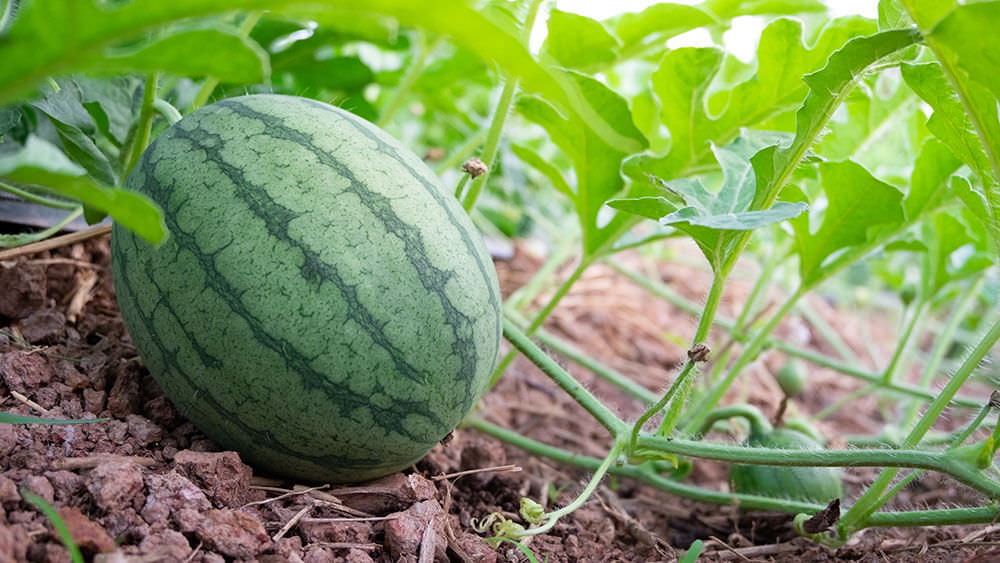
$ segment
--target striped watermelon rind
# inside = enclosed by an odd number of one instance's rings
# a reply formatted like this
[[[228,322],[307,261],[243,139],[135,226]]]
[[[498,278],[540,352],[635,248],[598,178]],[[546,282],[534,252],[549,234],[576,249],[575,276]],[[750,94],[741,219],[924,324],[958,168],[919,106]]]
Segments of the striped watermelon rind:
[[[254,95],[223,100],[195,111],[169,128],[146,150],[125,185],[150,197],[163,207],[171,238],[157,249],[117,224],[112,231],[112,255],[115,289],[126,326],[149,370],[180,412],[223,447],[236,449],[246,461],[268,472],[305,481],[348,482],[371,479],[410,466],[453,429],[486,390],[500,343],[500,296],[496,274],[481,238],[457,201],[440,186],[429,168],[391,136],[352,114],[313,100],[281,95]]]

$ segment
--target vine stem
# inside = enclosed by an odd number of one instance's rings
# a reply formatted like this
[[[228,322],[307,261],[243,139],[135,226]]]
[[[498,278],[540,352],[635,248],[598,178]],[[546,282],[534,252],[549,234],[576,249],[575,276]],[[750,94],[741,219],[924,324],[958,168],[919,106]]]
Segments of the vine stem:
[[[773,510],[789,513],[816,513],[826,507],[817,504],[782,498],[777,498],[712,490],[686,484],[657,474],[647,465],[636,466],[630,465],[618,466],[612,465],[607,473],[631,478],[647,484],[667,493],[694,500],[724,505],[738,505],[746,509]],[[896,512],[883,512],[874,514],[866,522],[866,526],[914,526],[991,523],[1000,515],[1000,507],[977,507],[936,510]],[[603,460],[570,452],[529,438],[476,417],[471,417],[462,422],[463,427],[472,428],[532,454],[586,470],[596,470]],[[738,448],[745,452],[747,448]]]
[[[833,358],[775,338],[768,338],[763,347],[772,347],[792,356],[808,361],[814,364],[864,381],[885,390],[896,392],[927,401],[933,400],[938,394],[904,383],[897,382],[885,385],[881,376],[839,361]],[[700,310],[697,305],[679,295],[668,287],[624,267],[615,261],[605,260],[611,267],[655,296],[662,298],[682,310],[691,314],[697,314]],[[960,396],[954,398],[953,404],[964,407],[979,408],[981,401]],[[717,316],[714,324],[731,332],[736,330],[734,321]]]
[[[607,455],[595,471],[585,488],[572,502],[561,508],[546,515],[546,522],[541,526],[529,529],[522,533],[522,537],[542,534],[550,530],[560,518],[574,511],[580,507],[588,500],[612,465],[619,458],[624,446],[622,440],[615,440],[614,444]]]
[[[79,207],[79,203],[71,201],[54,199],[39,195],[33,192],[25,190],[4,182],[0,182],[0,190],[13,194],[27,201],[58,209],[70,210],[74,210]]]
[[[653,416],[666,407],[666,413],[657,431],[658,435],[669,436],[674,430],[689,396],[694,377],[699,372],[695,369],[698,359],[690,356],[679,374],[660,400],[646,410],[633,425],[629,443],[629,455],[636,455],[637,441],[638,436],[646,422]],[[695,335],[692,340],[691,350],[706,340],[712,325],[724,287],[728,272],[716,270],[713,273],[713,281],[706,299]]]
[[[740,357],[729,370],[724,378],[713,386],[708,395],[694,408],[692,417],[688,421],[684,429],[684,433],[691,433],[700,428],[706,416],[717,405],[740,372],[755,359],[768,341],[770,335],[780,322],[788,313],[796,303],[806,292],[806,288],[800,287],[793,295],[788,298],[782,306],[756,334]]]
[[[657,400],[658,394],[652,392],[630,378],[623,375],[593,359],[574,346],[554,336],[543,329],[538,329],[534,335],[543,345],[557,352],[568,359],[586,368],[599,377],[647,404],[651,404]],[[515,313],[507,312],[508,318],[515,319],[519,325],[523,325],[527,322],[517,317]]]
[[[474,206],[493,167],[505,123],[512,107],[517,91],[518,81],[516,77],[511,76],[506,80],[494,113],[480,157],[487,167],[487,171],[472,181],[471,185],[462,201],[464,207],[468,212]]]
[[[953,339],[961,323],[965,319],[971,306],[979,297],[986,280],[985,275],[981,275],[973,283],[968,290],[954,307],[945,326],[937,335],[935,345],[930,358],[924,366],[919,384],[921,388],[929,390],[933,376],[937,373],[942,361],[953,343]],[[903,428],[911,427],[917,419],[920,403],[911,400],[907,406],[902,425]]]
[[[6,0],[0,13],[0,39],[6,35],[9,28],[17,11],[17,0]]]
[[[169,124],[173,124],[180,120],[182,117],[180,113],[172,104],[161,98],[158,97],[154,99],[153,106],[154,110],[167,120]]]
[[[921,298],[913,309],[910,317],[903,331],[898,340],[897,345],[892,357],[883,374],[883,381],[886,383],[891,383],[895,381],[897,373],[900,367],[902,359],[911,348],[913,340],[912,337],[923,319],[928,307],[928,302]]]
[[[511,345],[526,356],[571,397],[586,410],[617,439],[625,433],[627,425],[580,383],[548,356],[523,333],[519,330],[509,318],[503,318],[503,333]]]
[[[189,113],[205,105],[211,95],[220,82],[217,78],[209,76],[205,80],[199,89],[187,111]],[[238,28],[238,33],[240,37],[247,38],[262,16],[263,12],[250,12],[245,17]]]
[[[532,321],[524,330],[525,336],[531,336],[544,322],[562,299],[591,263],[591,259],[584,256],[569,277],[559,286],[553,296],[542,310],[538,312]],[[494,371],[490,384],[491,389],[497,382],[516,357],[518,350],[511,350],[503,357]]]
[[[84,213],[83,207],[78,205],[72,212],[65,217],[48,228],[34,233],[18,234],[8,235],[0,234],[0,248],[12,246],[17,247],[23,245],[29,244],[46,239],[54,235],[60,231],[66,226]]]
[[[512,293],[504,305],[506,309],[515,311],[527,306],[534,300],[552,278],[557,268],[565,262],[571,255],[573,246],[575,242],[571,237],[560,241],[553,252],[551,252],[543,264],[527,283]]]
[[[378,127],[385,128],[399,109],[426,67],[429,58],[444,42],[446,36],[441,36],[435,39],[430,45],[426,45],[423,32],[418,32],[419,50],[416,58],[408,67],[402,79],[376,123]]]
[[[518,89],[518,79],[513,76],[508,76],[500,96],[487,136],[480,158],[487,165],[487,171],[472,181],[471,185],[463,200],[463,207],[468,211],[473,208],[493,168],[503,129],[513,104]],[[526,17],[521,30],[520,42],[527,47],[534,23],[543,0],[533,0],[528,8]]]
[[[965,360],[902,443],[901,448],[911,448],[916,446],[937,420],[953,397],[1000,338],[1000,321],[996,321]],[[888,500],[883,494],[889,486],[898,472],[898,467],[889,467],[882,472],[869,488],[844,515],[837,526],[841,536],[844,537],[864,523],[879,508]],[[976,477],[982,478],[978,471],[974,471],[965,463],[961,463],[967,471],[972,471]],[[988,492],[992,498],[1000,498],[1000,492]]]
[[[449,170],[458,166],[474,154],[477,148],[484,143],[487,133],[485,129],[479,129],[477,132],[469,136],[464,143],[451,153],[435,167],[435,173],[440,175]]]
[[[136,133],[129,146],[128,159],[124,171],[123,177],[127,177],[129,173],[138,161],[149,142],[151,134],[155,100],[159,73],[154,72],[147,75],[145,80],[142,103],[139,119],[136,128]]]

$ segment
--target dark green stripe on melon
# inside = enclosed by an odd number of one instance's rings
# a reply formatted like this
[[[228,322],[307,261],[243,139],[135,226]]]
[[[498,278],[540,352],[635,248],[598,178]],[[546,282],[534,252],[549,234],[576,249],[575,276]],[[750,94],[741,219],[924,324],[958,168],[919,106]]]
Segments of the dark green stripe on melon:
[[[304,480],[347,481],[367,479],[410,465],[453,428],[484,391],[499,348],[499,293],[494,271],[478,234],[461,208],[420,161],[389,136],[352,115],[319,102],[284,96],[262,95],[225,100],[192,113],[164,133],[144,154],[126,186],[147,194],[164,208],[171,239],[157,250],[117,226],[112,239],[115,282],[125,322],[151,372],[181,411],[212,437],[265,469]]]

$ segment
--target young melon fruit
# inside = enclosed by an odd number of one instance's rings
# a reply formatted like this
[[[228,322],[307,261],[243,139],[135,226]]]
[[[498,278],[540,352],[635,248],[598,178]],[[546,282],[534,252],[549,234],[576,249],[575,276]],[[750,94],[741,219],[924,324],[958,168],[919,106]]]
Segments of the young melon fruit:
[[[734,492],[825,504],[836,498],[842,498],[841,472],[837,467],[800,467],[733,464],[730,468],[730,479]],[[779,428],[760,433],[751,433],[747,445],[751,447],[761,447],[782,449],[821,450],[822,446],[805,434],[788,428]]]
[[[367,480],[405,468],[416,461],[456,426],[485,391],[499,349],[501,300],[495,271],[481,238],[464,211],[421,160],[386,133],[350,113],[314,100],[280,95],[254,95],[224,100],[193,112],[165,131],[145,152],[126,182],[128,188],[149,196],[163,208],[171,238],[157,249],[123,228],[113,227],[112,250],[115,289],[128,331],[151,373],[180,412],[223,447],[236,449],[246,461],[267,472],[303,481],[344,482]]]

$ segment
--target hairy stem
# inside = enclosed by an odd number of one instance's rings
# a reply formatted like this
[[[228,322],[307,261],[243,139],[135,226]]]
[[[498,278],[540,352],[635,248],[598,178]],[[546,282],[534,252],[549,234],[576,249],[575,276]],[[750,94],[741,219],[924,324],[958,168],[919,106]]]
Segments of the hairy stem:
[[[140,113],[134,136],[128,148],[128,159],[122,177],[126,177],[138,161],[148,144],[151,136],[153,113],[153,106],[156,98],[158,77],[158,73],[153,72],[146,76]]]
[[[938,419],[953,397],[1000,338],[1000,321],[996,321],[965,360],[959,369],[941,391],[915,426],[901,444],[901,448],[911,448],[916,446]],[[887,467],[869,488],[844,515],[838,525],[838,530],[842,537],[846,537],[865,521],[887,500],[883,494],[890,485],[898,472],[898,468],[886,463]],[[963,467],[964,471],[970,472],[980,479],[986,479],[967,463],[956,460],[951,461]],[[999,493],[979,489],[993,498],[1000,497]],[[953,474],[957,479],[962,480],[957,476]]]
[[[395,114],[400,108],[426,67],[429,57],[444,43],[445,37],[441,36],[436,39],[428,46],[423,32],[418,31],[418,43],[419,47],[416,58],[408,65],[405,73],[400,82],[377,121],[376,125],[381,128],[385,128],[391,121]]]
[[[557,289],[555,293],[546,305],[537,313],[532,321],[524,331],[525,335],[530,337],[544,322],[590,264],[591,260],[583,258],[571,274]],[[490,382],[490,388],[496,384],[516,357],[518,350],[511,350],[502,358],[497,367]]]
[[[823,509],[821,505],[783,498],[774,498],[712,490],[682,483],[655,473],[648,465],[636,466],[610,466],[608,473],[631,478],[673,495],[698,501],[727,505],[737,504],[745,509],[773,510],[792,513],[816,513]],[[991,523],[1000,515],[1000,507],[985,507],[875,513],[865,522],[864,526],[919,526]],[[473,428],[519,448],[531,454],[583,469],[594,470],[601,466],[602,460],[574,453],[536,441],[478,418],[470,418],[463,422],[464,426]]]
[[[196,94],[192,103],[186,111],[189,113],[205,105],[211,95],[219,84],[219,80],[213,77],[207,77]],[[239,36],[243,38],[248,37],[250,33],[262,17],[263,12],[251,12],[246,14],[238,29]]]
[[[523,333],[519,331],[511,320],[505,318],[503,322],[503,334],[511,344],[528,358],[598,421],[616,437],[623,435],[628,426],[580,383],[548,356]]]

